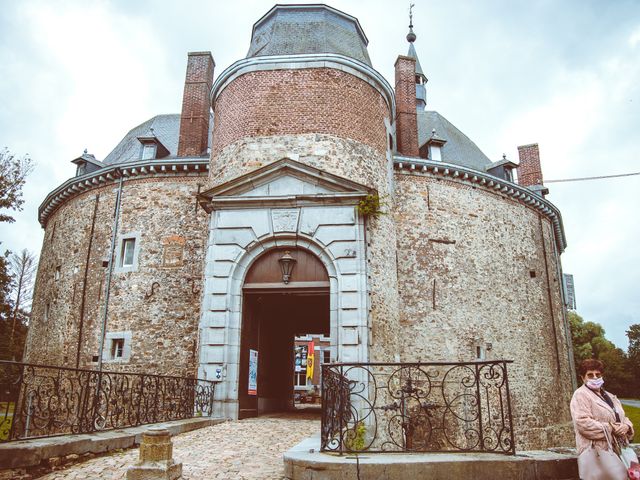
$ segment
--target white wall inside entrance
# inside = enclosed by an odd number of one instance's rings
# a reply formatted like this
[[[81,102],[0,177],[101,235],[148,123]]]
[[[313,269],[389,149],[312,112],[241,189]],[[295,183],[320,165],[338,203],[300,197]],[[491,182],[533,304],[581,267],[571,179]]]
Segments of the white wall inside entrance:
[[[279,208],[266,206],[260,208],[215,210],[211,216],[200,324],[200,358],[199,377],[219,381],[216,387],[216,414],[230,418],[238,418],[238,385],[242,312],[242,289],[246,273],[254,261],[263,253],[272,248],[286,246],[308,250],[317,256],[327,268],[330,284],[330,326],[332,357],[341,362],[368,362],[368,302],[363,218],[358,216],[354,205],[319,205]]]

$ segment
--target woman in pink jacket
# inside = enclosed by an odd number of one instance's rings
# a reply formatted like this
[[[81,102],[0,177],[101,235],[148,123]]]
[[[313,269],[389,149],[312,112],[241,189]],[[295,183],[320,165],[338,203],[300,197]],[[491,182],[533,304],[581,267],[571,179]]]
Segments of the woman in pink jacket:
[[[590,359],[583,361],[580,366],[580,372],[583,383],[574,393],[570,406],[576,437],[577,452],[579,456],[578,462],[581,479],[618,479],[623,480],[628,479],[626,469],[615,453],[611,451],[610,444],[615,446],[616,442],[620,445],[626,444],[634,435],[633,425],[625,415],[622,405],[616,396],[606,391],[603,387],[604,364],[600,360]],[[607,472],[598,472],[604,466]]]

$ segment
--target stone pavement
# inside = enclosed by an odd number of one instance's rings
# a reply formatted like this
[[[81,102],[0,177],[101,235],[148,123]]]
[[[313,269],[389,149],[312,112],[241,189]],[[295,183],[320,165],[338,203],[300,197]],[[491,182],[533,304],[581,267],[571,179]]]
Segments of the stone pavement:
[[[320,432],[319,415],[311,413],[273,414],[272,415],[238,421],[231,421],[182,434],[173,437],[173,456],[176,462],[183,462],[183,480],[216,479],[261,480],[283,478],[283,453],[305,438]],[[65,470],[55,471],[39,478],[48,480],[67,479],[125,479],[126,469],[138,459],[138,449],[130,449],[122,452],[92,459],[83,463],[71,466]]]

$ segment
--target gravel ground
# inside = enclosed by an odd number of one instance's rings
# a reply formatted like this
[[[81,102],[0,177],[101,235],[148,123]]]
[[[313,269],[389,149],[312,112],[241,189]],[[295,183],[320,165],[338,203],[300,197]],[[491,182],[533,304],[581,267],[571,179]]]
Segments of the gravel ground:
[[[183,462],[183,480],[210,479],[235,479],[242,480],[283,479],[283,463],[282,456],[284,452],[305,438],[319,433],[320,427],[319,415],[311,413],[297,413],[272,415],[238,421],[231,421],[182,434],[173,437],[173,457],[176,462]],[[138,449],[130,449],[94,459],[71,466],[64,470],[55,471],[39,478],[48,480],[63,479],[125,479],[127,467],[134,464],[138,458]]]

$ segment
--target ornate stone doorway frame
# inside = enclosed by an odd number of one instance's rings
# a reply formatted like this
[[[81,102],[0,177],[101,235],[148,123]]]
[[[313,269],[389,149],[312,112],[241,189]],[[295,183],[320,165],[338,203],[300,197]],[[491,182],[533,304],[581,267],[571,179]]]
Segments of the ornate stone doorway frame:
[[[211,213],[200,324],[200,377],[217,381],[215,415],[231,418],[238,418],[238,388],[244,280],[251,265],[265,252],[273,248],[289,246],[306,250],[315,255],[326,268],[329,278],[331,357],[333,361],[368,362],[370,331],[364,218],[357,213],[355,204],[372,191],[361,185],[289,159],[284,159],[207,191],[200,196],[200,204]]]

